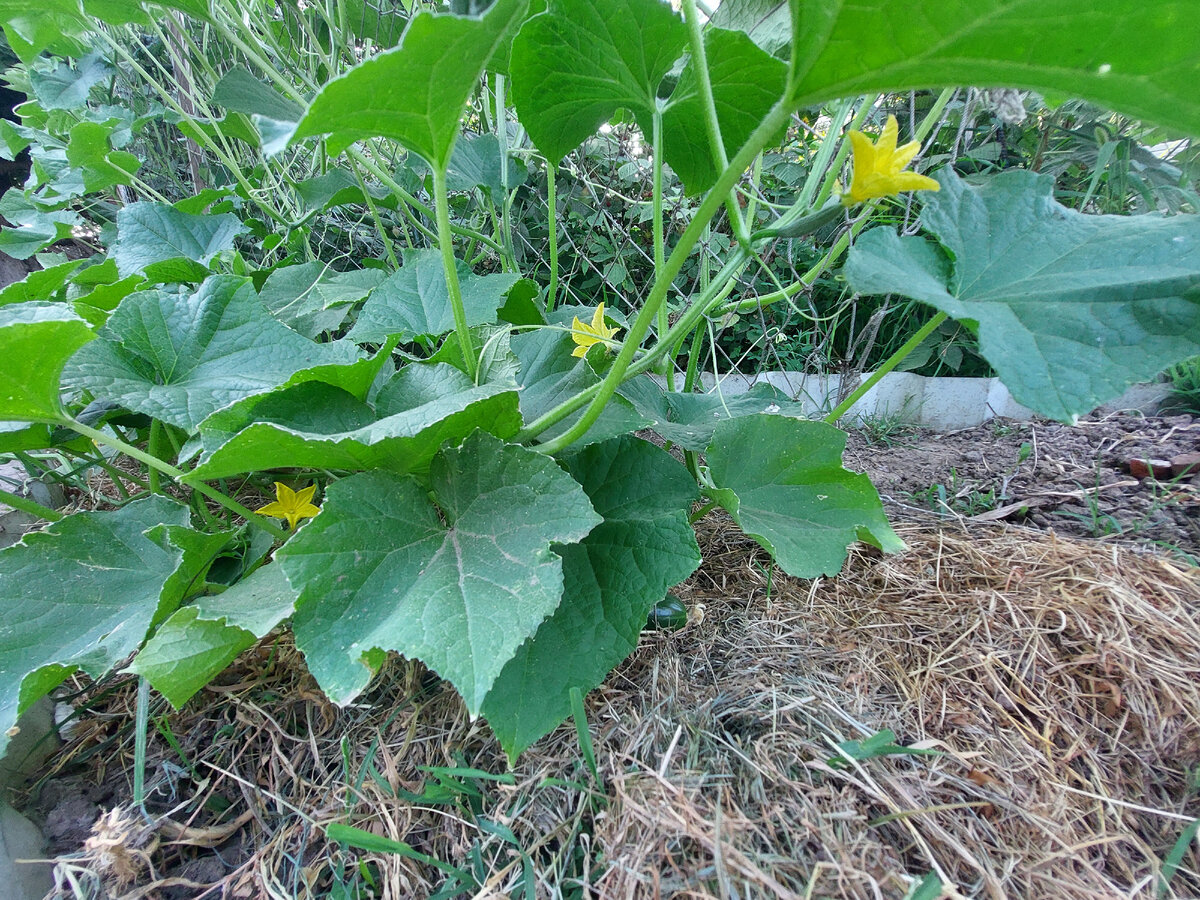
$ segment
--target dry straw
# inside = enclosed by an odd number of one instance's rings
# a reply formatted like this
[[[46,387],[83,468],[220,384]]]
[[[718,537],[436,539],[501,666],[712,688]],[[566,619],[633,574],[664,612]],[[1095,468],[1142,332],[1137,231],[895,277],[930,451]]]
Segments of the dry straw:
[[[1195,781],[1200,759],[1200,581],[1196,571],[1159,556],[990,525],[949,532],[916,525],[901,530],[909,551],[888,558],[860,547],[839,577],[806,582],[772,573],[766,555],[714,515],[700,524],[706,565],[677,592],[704,617],[675,634],[652,634],[588,701],[588,712],[606,800],[592,803],[574,729],[565,726],[521,757],[509,785],[478,781],[483,798],[448,804],[399,799],[394,790],[420,790],[423,765],[469,765],[500,774],[507,766],[483,723],[469,721],[456,697],[418,665],[391,665],[363,704],[339,712],[324,702],[285,639],[262,644],[171,726],[198,778],[160,764],[156,784],[160,801],[174,792],[175,809],[137,886],[112,895],[147,896],[185,880],[186,866],[219,852],[221,877],[188,888],[185,897],[324,897],[339,865],[350,879],[357,859],[370,858],[379,897],[429,897],[444,875],[413,858],[342,850],[324,839],[322,826],[342,821],[403,842],[438,859],[475,870],[483,886],[475,897],[508,897],[532,870],[537,897],[900,898],[929,871],[943,879],[946,897],[1109,899],[1157,895],[1162,861],[1200,808]],[[833,769],[838,744],[885,729],[942,755],[870,759]],[[1165,896],[1200,897],[1194,844],[1180,865]],[[245,826],[214,851],[189,840],[249,812]],[[503,836],[480,828],[477,816],[510,828],[525,857]],[[61,866],[86,873],[90,857],[76,854]],[[76,750],[118,726],[104,719]],[[155,752],[178,763],[178,755],[160,741]]]

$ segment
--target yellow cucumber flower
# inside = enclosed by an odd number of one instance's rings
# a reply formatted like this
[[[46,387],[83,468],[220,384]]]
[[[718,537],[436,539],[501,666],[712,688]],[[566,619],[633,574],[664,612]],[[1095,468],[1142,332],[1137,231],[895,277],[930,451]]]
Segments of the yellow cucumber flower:
[[[261,514],[286,520],[290,529],[295,529],[300,520],[314,517],[320,512],[320,508],[311,502],[316,490],[316,483],[295,492],[283,483],[275,482],[276,499],[255,511]]]
[[[849,135],[853,151],[853,174],[849,191],[842,194],[841,201],[847,208],[870,199],[891,196],[904,191],[927,190],[939,191],[939,183],[930,177],[911,172],[902,171],[920,150],[920,145],[916,140],[897,148],[898,126],[896,117],[890,114],[878,140],[875,144],[861,132],[850,130]]]
[[[607,347],[619,329],[614,327],[608,327],[604,320],[604,304],[600,303],[597,308],[590,324],[582,323],[576,315],[573,320],[571,336],[577,346],[571,354],[575,357],[585,357],[588,351],[594,344],[601,343]]]

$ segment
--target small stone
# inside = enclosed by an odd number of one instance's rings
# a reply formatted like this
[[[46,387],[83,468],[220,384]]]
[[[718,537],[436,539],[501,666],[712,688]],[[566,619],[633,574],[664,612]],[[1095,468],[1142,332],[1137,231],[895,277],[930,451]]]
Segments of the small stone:
[[[1192,452],[1179,455],[1175,457],[1171,460],[1171,473],[1172,477],[1181,477],[1200,473],[1200,452]]]
[[[1130,472],[1135,478],[1142,479],[1152,477],[1156,479],[1169,479],[1172,475],[1172,463],[1168,460],[1131,458],[1127,464]]]

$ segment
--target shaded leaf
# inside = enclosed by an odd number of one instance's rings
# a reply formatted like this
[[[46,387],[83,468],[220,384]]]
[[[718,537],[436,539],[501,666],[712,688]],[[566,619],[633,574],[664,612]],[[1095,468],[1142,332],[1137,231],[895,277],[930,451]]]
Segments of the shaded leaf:
[[[359,139],[378,137],[393,139],[442,171],[448,164],[461,117],[489,58],[521,21],[528,0],[497,0],[481,18],[470,18],[421,12],[412,18],[399,45],[362,62],[347,73],[327,83],[314,98],[295,132],[295,139],[329,133],[331,148],[337,153]]]
[[[406,341],[436,337],[454,330],[455,326],[441,255],[436,250],[414,250],[405,254],[403,266],[375,288],[359,313],[354,326],[346,337],[358,343],[380,342],[391,335],[403,335]],[[461,293],[468,326],[495,323],[497,309],[505,303],[505,295],[520,279],[518,275],[505,273],[477,276],[461,261],[457,261]]]
[[[413,364],[400,371],[378,394],[374,408],[335,388],[313,381],[261,398],[255,398],[212,416],[200,429],[206,451],[190,478],[208,480],[239,473],[273,468],[311,468],[348,471],[384,469],[399,473],[424,473],[438,450],[447,443],[457,444],[477,428],[506,439],[516,433],[521,424],[515,392],[497,384],[473,385],[467,376],[450,366]]]
[[[453,683],[474,715],[504,664],[559,604],[562,588],[561,562],[550,544],[578,542],[599,520],[582,489],[548,457],[477,432],[460,448],[443,451],[432,463],[428,488],[411,479],[380,472],[360,473],[329,486],[321,515],[303,527],[277,555],[291,584],[300,592],[293,624],[296,639],[321,687],[335,702],[348,703],[367,685],[380,650],[393,650],[424,662]]]
[[[164,498],[156,497],[132,503],[114,512],[77,513],[23,539],[21,543],[0,552],[0,590],[11,609],[20,609],[22,614],[0,617],[0,754],[9,739],[6,733],[23,710],[79,668],[97,679],[138,648],[152,622],[165,612],[164,584],[180,564],[180,551],[164,549],[144,534],[161,523],[185,525],[187,508]]]
[[[755,46],[751,39],[740,32],[709,28],[705,36],[706,54],[715,106],[727,157],[732,158],[770,110],[784,95],[786,84],[786,65]],[[709,188],[718,177],[707,129],[705,107],[696,82],[694,60],[688,59],[663,120],[664,158],[684,182],[688,193],[694,194]],[[777,143],[783,136],[782,128],[771,143]]]
[[[767,413],[804,417],[804,407],[770,385],[763,383],[754,384],[750,390],[738,395],[727,396],[717,392],[698,394],[665,391],[647,376],[627,382],[619,388],[620,394],[630,401],[648,423],[645,427],[652,428],[665,439],[687,450],[704,450],[708,445],[719,422],[730,418]]]
[[[762,415],[719,422],[707,455],[710,476],[716,489],[707,492],[730,512],[744,532],[764,546],[786,573],[803,578],[837,574],[845,559],[847,547],[858,538],[892,553],[904,547],[888,523],[876,491],[867,476],[846,471],[840,463],[847,435],[830,425],[772,415]]]
[[[216,215],[194,215],[181,212],[165,204],[142,200],[124,207],[117,215],[118,235],[110,250],[122,277],[145,272],[153,280],[201,280],[207,264],[221,251],[233,248],[235,238],[249,229],[232,213]],[[176,260],[186,261],[182,266],[161,266]],[[186,277],[171,278],[180,274]]]
[[[603,4],[582,0],[555,0],[545,14],[530,18],[513,41],[510,64],[514,102],[521,121],[540,150],[553,166],[622,108],[631,110],[645,134],[652,134],[651,120],[660,83],[683,51],[688,36],[682,19],[660,0],[609,0]]]
[[[195,292],[164,289],[134,293],[121,302],[94,343],[71,361],[68,377],[72,383],[101,397],[190,431],[215,411],[241,399],[276,388],[300,371],[316,366],[352,363],[360,354],[348,343],[317,344],[293,332],[272,318],[257,298],[249,281],[230,276],[211,276]]]
[[[556,548],[563,559],[564,585],[562,603],[505,666],[484,702],[483,711],[510,759],[551,730],[570,715],[570,690],[574,687],[586,692],[599,684],[611,669],[633,652],[650,610],[663,599],[668,589],[692,574],[702,559],[687,513],[696,495],[696,481],[669,454],[646,442],[627,436],[583,449],[565,460],[567,470],[581,484],[603,521],[578,544]]]
[[[387,277],[383,270],[365,269],[339,272],[318,261],[277,269],[269,275],[258,296],[275,317],[294,330],[310,338],[315,338],[325,332],[338,329],[354,304],[365,297]]]
[[[510,346],[519,363],[517,378],[520,389],[520,409],[527,425],[600,380],[587,360],[571,356],[575,346],[568,331],[544,329],[512,336]],[[649,427],[650,420],[638,412],[626,398],[618,394],[614,396],[584,436],[580,439],[580,443],[594,443]],[[566,431],[583,413],[579,410],[537,436],[543,443]],[[591,353],[602,354],[603,349],[595,349]]]

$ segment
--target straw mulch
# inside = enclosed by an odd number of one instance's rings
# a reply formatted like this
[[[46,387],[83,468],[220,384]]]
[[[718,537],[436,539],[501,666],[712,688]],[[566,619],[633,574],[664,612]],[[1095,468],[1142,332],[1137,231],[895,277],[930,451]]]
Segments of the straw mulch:
[[[588,716],[605,797],[589,794],[575,729],[567,724],[519,759],[511,785],[474,781],[483,796],[455,803],[398,799],[393,789],[420,791],[420,765],[468,765],[501,774],[507,766],[483,722],[469,722],[454,694],[418,666],[395,662],[363,704],[338,712],[321,699],[286,640],[261,645],[172,724],[201,781],[188,781],[180,766],[159,766],[152,788],[174,823],[154,831],[110,824],[91,849],[61,862],[79,879],[106,866],[113,897],[327,897],[336,872],[349,879],[356,860],[369,859],[380,898],[428,897],[445,876],[410,857],[342,850],[324,839],[322,825],[347,821],[478,873],[478,897],[513,897],[523,877],[534,879],[537,897],[680,898],[816,897],[901,898],[930,871],[942,879],[944,897],[1100,899],[1157,895],[1162,862],[1200,808],[1200,576],[1161,556],[1019,530],[900,528],[909,550],[887,558],[860,546],[839,577],[805,582],[773,572],[765,554],[714,515],[700,525],[706,564],[676,592],[703,617],[675,634],[647,634],[636,654],[588,698]],[[890,756],[831,766],[843,741],[865,739],[885,728],[902,744],[941,750],[940,755]],[[1163,896],[1200,897],[1194,841]],[[113,844],[129,848],[122,885],[111,865]],[[197,861],[216,852],[223,866],[198,879]],[[156,735],[154,759],[179,759]],[[212,851],[193,838],[207,834],[226,842]],[[213,796],[229,808],[213,819]],[[513,841],[480,819],[511,829]],[[218,830],[241,817],[237,832]]]

